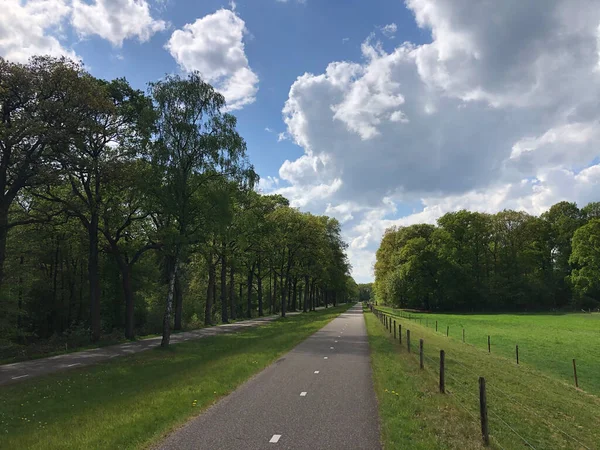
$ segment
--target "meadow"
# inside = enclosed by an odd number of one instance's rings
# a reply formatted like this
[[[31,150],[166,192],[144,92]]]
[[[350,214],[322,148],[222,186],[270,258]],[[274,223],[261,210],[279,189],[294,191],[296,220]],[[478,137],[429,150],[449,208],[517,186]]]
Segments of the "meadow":
[[[491,342],[491,353],[505,357],[510,363],[516,363],[516,346],[519,345],[519,363],[534,367],[547,375],[555,377],[569,384],[574,384],[574,378],[572,360],[576,360],[579,387],[585,391],[600,396],[600,317],[599,313],[541,314],[449,314],[409,313],[384,307],[379,308],[395,316],[402,315],[434,330],[437,320],[439,333],[445,336],[449,328],[449,337],[462,342],[462,330],[465,329],[465,342],[484,352],[488,351],[488,335]]]
[[[376,321],[368,326],[370,337],[384,330],[388,340],[394,343],[395,355],[386,355],[382,363],[384,367],[373,370],[376,383],[387,383],[386,388],[397,392],[402,379],[388,380],[384,374],[399,360],[412,362],[413,371],[404,371],[406,377],[417,379],[428,386],[416,393],[421,405],[422,430],[429,422],[429,418],[437,407],[428,400],[431,395],[447,397],[452,400],[453,408],[447,408],[447,415],[461,418],[477,427],[479,419],[479,403],[478,380],[480,376],[486,379],[491,441],[494,448],[600,449],[600,436],[597,431],[600,427],[599,366],[594,360],[599,350],[597,342],[599,319],[598,315],[467,315],[417,314],[381,307],[391,319],[392,326],[389,330]],[[437,393],[440,349],[445,351],[446,395]],[[382,425],[382,437],[391,444],[385,437],[393,436],[399,424],[386,423],[384,418]],[[575,388],[572,376],[572,358],[577,358],[580,389]],[[424,369],[419,370],[419,339],[424,341]],[[394,319],[402,328],[402,345],[392,332]],[[380,400],[380,416],[390,416],[389,404]],[[464,433],[461,437],[447,448],[465,448]],[[469,439],[472,445],[481,441],[480,434],[476,430]],[[406,330],[411,331],[411,354],[407,350]],[[515,364],[515,344],[520,349],[520,365]],[[416,442],[422,440],[420,431],[412,435]],[[491,354],[487,348],[487,335],[491,335]],[[462,342],[462,327],[465,331],[466,344]],[[453,409],[460,409],[464,414],[460,417]],[[438,320],[438,332],[434,331]],[[446,337],[447,326],[450,332]]]

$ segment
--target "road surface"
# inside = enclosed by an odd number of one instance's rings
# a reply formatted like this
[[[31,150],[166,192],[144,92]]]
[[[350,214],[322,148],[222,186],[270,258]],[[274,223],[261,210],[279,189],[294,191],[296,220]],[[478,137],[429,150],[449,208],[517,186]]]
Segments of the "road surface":
[[[83,367],[112,359],[118,357],[140,352],[154,348],[160,345],[161,337],[155,337],[127,343],[49,357],[8,364],[0,365],[0,385],[19,382],[50,373]],[[259,326],[277,319],[277,315],[210,327],[192,331],[172,334],[170,342],[173,344],[215,335],[225,333],[235,332],[246,328]],[[290,312],[286,315],[291,316],[299,313]]]
[[[157,448],[164,450],[204,449],[209,450],[302,449],[310,450],[325,449],[363,449],[380,450],[377,406],[372,382],[368,341],[361,304],[342,314],[234,392],[166,438]]]

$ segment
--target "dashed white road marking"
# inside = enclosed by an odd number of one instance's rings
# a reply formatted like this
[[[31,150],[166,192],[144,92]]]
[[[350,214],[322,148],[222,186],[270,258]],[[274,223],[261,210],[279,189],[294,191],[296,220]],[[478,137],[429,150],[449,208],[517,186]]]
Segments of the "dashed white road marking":
[[[335,347],[331,347],[329,348],[333,350],[334,348]]]
[[[300,396],[305,397],[307,394],[307,392],[302,392],[301,391]]]
[[[325,355],[324,359],[328,359],[327,355],[326,357]]]
[[[277,443],[281,437],[281,435],[275,434],[274,434],[270,440],[269,442],[272,443]]]
[[[17,379],[18,379],[29,376],[30,375],[27,374],[23,375],[10,378],[14,380]]]
[[[71,367],[82,364],[80,363],[75,363],[73,364],[67,365],[67,367]]]
[[[317,371],[314,371],[314,374],[319,374],[319,373],[318,369]]]
[[[334,340],[334,343],[338,343],[338,341],[336,340]]]

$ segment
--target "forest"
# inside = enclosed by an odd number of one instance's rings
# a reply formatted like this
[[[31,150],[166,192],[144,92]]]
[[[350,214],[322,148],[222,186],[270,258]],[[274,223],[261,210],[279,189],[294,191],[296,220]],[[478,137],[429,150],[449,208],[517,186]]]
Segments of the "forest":
[[[133,88],[125,79],[103,80],[93,77],[79,64],[63,58],[33,57],[26,65],[0,61],[0,358],[9,358],[27,352],[27,348],[75,346],[152,334],[162,334],[162,346],[168,346],[172,330],[188,329],[245,318],[302,310],[358,299],[358,287],[352,278],[339,223],[332,218],[299,212],[282,196],[257,193],[258,176],[248,158],[245,141],[236,130],[236,117],[227,112],[225,99],[195,72],[187,76],[169,75],[148,85],[147,93]]]
[[[580,209],[575,203],[563,201],[556,204],[538,217],[519,211],[505,210],[495,214],[489,214],[464,210],[445,214],[437,220],[437,225],[425,224],[390,228],[385,232],[376,255],[374,291],[375,299],[379,304],[424,310],[455,311],[535,311],[596,310],[600,305],[600,202],[593,202]]]

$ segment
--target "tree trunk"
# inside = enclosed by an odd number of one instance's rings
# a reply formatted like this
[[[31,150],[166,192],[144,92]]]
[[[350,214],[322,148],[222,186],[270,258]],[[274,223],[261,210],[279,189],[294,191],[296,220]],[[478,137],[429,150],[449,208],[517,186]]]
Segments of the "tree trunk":
[[[296,278],[294,278],[293,283],[293,294],[292,307],[292,311],[296,311],[297,309],[297,289],[298,279]]]
[[[258,316],[261,317],[264,315],[263,310],[263,301],[262,282],[261,265],[259,260],[257,267],[257,278],[258,300]]]
[[[283,272],[281,276],[282,280],[282,289],[281,310],[281,317],[285,318],[286,316],[287,304],[287,298],[289,294],[289,291],[288,284],[287,280],[289,280],[289,274],[286,274],[286,281],[284,282]]]
[[[326,288],[324,291],[324,302],[325,308],[328,308],[328,291]]]
[[[100,339],[101,329],[100,304],[100,290],[99,267],[98,231],[98,215],[93,213],[90,220],[88,229],[89,239],[89,248],[88,275],[90,294],[90,310],[91,338],[92,342],[96,342]]]
[[[163,332],[161,344],[161,347],[165,348],[168,347],[170,341],[171,327],[171,320],[175,286],[179,261],[178,260],[178,250],[173,258],[173,263],[169,265],[168,289],[165,312],[163,322]]]
[[[4,207],[0,209],[0,288],[2,288],[4,279],[4,268],[6,257],[6,247],[8,231],[8,207]]]
[[[118,263],[121,270],[121,278],[123,290],[125,298],[125,337],[128,339],[134,339],[134,328],[135,324],[134,319],[134,302],[132,285],[131,280],[131,266],[124,261]]]
[[[304,295],[303,308],[303,312],[307,313],[308,309],[309,291],[309,279],[308,275],[305,275]]]
[[[253,274],[253,265],[248,272],[247,285],[247,318],[251,319],[252,315],[252,296]]]
[[[205,325],[207,326],[212,325],[212,307],[214,295],[215,287],[215,274],[216,270],[215,266],[212,261],[212,255],[210,255],[209,265],[208,269],[209,275],[207,290],[207,295],[205,307]]]
[[[174,326],[174,330],[182,330],[182,320],[183,294],[181,282],[181,277],[179,273],[178,273],[175,279],[175,313]]]
[[[234,269],[233,264],[230,264],[229,281],[229,288],[228,295],[229,293],[230,314],[231,320],[235,320],[237,316],[236,305],[235,294],[234,273]]]
[[[226,247],[225,243],[222,244],[221,269],[220,284],[221,290],[220,294],[221,306],[221,323],[228,323],[227,302],[227,274],[226,257],[225,253]]]

